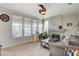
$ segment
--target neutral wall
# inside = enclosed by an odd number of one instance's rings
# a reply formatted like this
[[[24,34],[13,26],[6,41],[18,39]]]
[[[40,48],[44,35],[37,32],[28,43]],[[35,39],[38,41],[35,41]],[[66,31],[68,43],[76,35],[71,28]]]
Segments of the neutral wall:
[[[74,13],[70,14],[67,14],[55,16],[51,18],[48,19],[49,23],[49,32],[51,30],[58,29],[59,25],[62,25],[62,28],[65,29],[66,29],[65,35],[66,33],[66,35],[70,34],[68,35],[73,34],[79,34],[79,33],[76,33],[77,29],[76,27],[78,22],[79,22],[79,13]],[[72,26],[67,26],[67,23],[72,23]]]
[[[12,29],[11,24],[11,18],[9,22],[4,22],[0,20],[0,45],[2,45],[2,48],[5,48],[17,45],[22,43],[26,43],[27,42],[32,41],[31,36],[25,37],[16,38],[12,38],[12,34],[11,29]],[[4,11],[0,11],[0,14],[4,14],[3,13],[7,14],[11,17],[12,14]]]
[[[48,21],[49,27],[48,25],[49,29],[53,30],[51,29],[58,29],[58,25],[62,25],[62,22],[61,15],[57,15],[59,16],[56,16],[52,18],[48,19]]]

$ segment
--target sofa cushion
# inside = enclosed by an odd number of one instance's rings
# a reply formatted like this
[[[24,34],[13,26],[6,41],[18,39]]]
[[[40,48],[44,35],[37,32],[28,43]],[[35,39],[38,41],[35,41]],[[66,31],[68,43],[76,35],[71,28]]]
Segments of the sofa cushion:
[[[69,41],[68,45],[70,45],[79,46],[79,41]]]
[[[64,38],[62,41],[62,43],[66,44],[67,45],[68,45],[69,39],[65,37]]]
[[[53,42],[54,43],[50,42],[50,47],[54,47],[61,48],[63,49],[66,45],[64,43],[60,42],[55,42],[57,43]]]

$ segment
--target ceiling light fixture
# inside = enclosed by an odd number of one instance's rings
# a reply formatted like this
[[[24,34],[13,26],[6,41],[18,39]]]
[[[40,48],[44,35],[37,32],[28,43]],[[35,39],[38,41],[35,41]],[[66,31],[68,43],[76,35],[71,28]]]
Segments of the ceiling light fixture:
[[[45,15],[46,13],[45,14],[46,10],[45,6],[40,4],[41,5],[37,5],[40,6],[39,12],[41,15]]]

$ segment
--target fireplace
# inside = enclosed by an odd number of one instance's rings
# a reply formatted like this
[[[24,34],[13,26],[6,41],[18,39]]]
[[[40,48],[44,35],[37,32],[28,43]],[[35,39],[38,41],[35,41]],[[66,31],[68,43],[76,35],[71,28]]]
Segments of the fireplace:
[[[59,42],[60,40],[60,35],[58,34],[52,34],[52,37],[50,41],[53,42]]]

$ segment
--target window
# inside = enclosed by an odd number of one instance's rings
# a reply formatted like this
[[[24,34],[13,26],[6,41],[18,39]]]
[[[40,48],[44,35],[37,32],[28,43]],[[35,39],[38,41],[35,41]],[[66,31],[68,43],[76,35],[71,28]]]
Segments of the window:
[[[42,20],[38,22],[38,32],[41,33],[42,33]]]
[[[31,20],[27,18],[24,18],[24,36],[31,36]]]
[[[18,37],[22,37],[22,17],[17,16],[13,15],[12,18],[12,37],[14,38]]]
[[[32,20],[32,34],[37,34],[37,20]]]
[[[44,32],[48,32],[48,21],[44,21]]]

